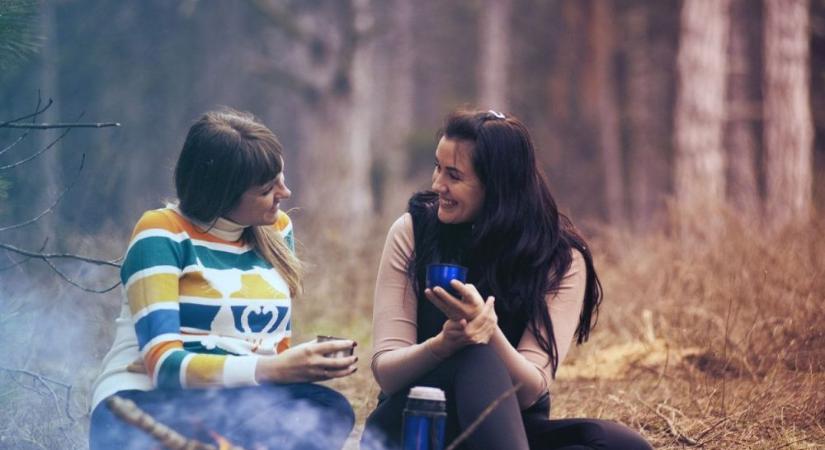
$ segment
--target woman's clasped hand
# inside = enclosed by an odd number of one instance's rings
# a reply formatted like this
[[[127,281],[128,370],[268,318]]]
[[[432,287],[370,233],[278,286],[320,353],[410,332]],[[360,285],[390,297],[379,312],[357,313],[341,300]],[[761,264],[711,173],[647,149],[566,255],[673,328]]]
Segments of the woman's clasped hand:
[[[424,296],[449,318],[444,323],[441,333],[436,336],[435,352],[444,357],[449,356],[464,347],[470,345],[488,343],[496,331],[498,319],[495,310],[495,299],[491,295],[485,303],[473,284],[465,284],[457,280],[451,280],[451,287],[461,296],[457,298],[441,287],[429,288],[424,291]]]
[[[266,381],[275,381],[283,383],[294,383],[320,381],[348,376],[354,373],[357,369],[356,364],[358,360],[358,356],[336,357],[330,357],[329,354],[352,349],[356,345],[354,341],[346,340],[337,340],[333,341],[321,342],[310,341],[287,349],[278,355],[261,359],[258,363],[256,369],[256,378],[259,382]]]

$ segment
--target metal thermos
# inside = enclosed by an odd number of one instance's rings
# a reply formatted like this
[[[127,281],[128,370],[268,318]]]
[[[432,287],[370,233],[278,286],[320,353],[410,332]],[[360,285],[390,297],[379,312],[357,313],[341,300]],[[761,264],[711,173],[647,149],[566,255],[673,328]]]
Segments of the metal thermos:
[[[430,387],[413,387],[410,391],[403,414],[403,450],[442,450],[444,446],[446,415],[446,407],[445,394],[441,389]]]

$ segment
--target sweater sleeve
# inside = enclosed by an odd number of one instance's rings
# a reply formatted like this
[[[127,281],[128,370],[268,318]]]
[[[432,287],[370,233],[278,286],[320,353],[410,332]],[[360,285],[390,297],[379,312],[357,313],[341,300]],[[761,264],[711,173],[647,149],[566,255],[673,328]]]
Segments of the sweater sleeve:
[[[426,372],[434,368],[441,360],[431,350],[431,340],[417,344],[417,300],[406,272],[407,264],[412,254],[414,246],[411,216],[407,212],[390,227],[383,251],[379,267],[374,296],[373,327],[374,350],[371,366],[375,378],[384,393],[390,394],[404,387]]]
[[[121,269],[121,278],[129,305],[140,351],[147,371],[155,388],[176,389],[198,387],[252,385],[257,384],[254,375],[258,356],[252,355],[238,356],[194,353],[184,350],[180,329],[179,279],[187,268],[195,263],[190,252],[185,251],[182,242],[188,237],[171,216],[159,211],[148,211],[140,220],[136,226]]]

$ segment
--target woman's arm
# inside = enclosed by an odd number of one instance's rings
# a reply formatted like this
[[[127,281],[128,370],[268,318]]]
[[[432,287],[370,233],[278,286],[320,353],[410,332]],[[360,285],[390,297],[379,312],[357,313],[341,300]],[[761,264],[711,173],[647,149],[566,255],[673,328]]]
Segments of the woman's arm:
[[[371,366],[375,378],[384,393],[390,394],[404,387],[421,375],[434,368],[442,359],[433,350],[437,336],[418,345],[417,340],[417,302],[406,269],[414,248],[414,241],[411,216],[406,213],[390,227],[383,251],[379,268],[374,297],[373,325],[374,350]]]
[[[549,354],[543,350],[534,336],[532,327],[528,326],[515,350],[500,329],[496,331],[490,343],[505,363],[514,381],[524,383],[517,395],[520,405],[523,409],[532,405],[548,390],[552,377],[552,367]],[[547,306],[550,313],[558,355],[558,362],[560,366],[570,347],[578,324],[583,302],[586,279],[586,269],[583,257],[580,252],[573,250],[573,257],[570,269],[565,275],[557,292],[546,297]],[[542,330],[541,334],[546,338],[548,330]]]
[[[529,324],[522,336],[517,349],[512,346],[498,326],[494,311],[490,307],[494,299],[489,297],[485,304],[474,285],[452,281],[453,288],[462,293],[461,298],[456,298],[440,288],[425,291],[425,296],[449,317],[454,326],[445,328],[445,332],[436,337],[452,336],[453,339],[438,339],[434,348],[439,354],[448,355],[467,345],[478,343],[488,343],[504,361],[514,383],[521,382],[522,386],[517,395],[521,408],[528,408],[547,391],[552,375],[550,356],[541,348]],[[586,281],[586,270],[583,258],[579,251],[574,251],[572,265],[565,275],[557,292],[546,296],[547,307],[550,312],[560,364],[569,349],[579,320]],[[547,330],[543,330],[541,334],[547,338]]]
[[[143,216],[136,226],[121,271],[121,277],[131,311],[139,347],[147,371],[155,387],[173,389],[198,387],[254,385],[261,381],[307,381],[334,377],[349,370],[355,358],[324,358],[323,354],[347,345],[340,343],[314,344],[272,356],[245,355],[241,356],[195,353],[184,349],[180,331],[179,278],[184,271],[195,264],[191,252],[184,251],[182,243],[187,237],[178,223],[161,211],[150,211]]]

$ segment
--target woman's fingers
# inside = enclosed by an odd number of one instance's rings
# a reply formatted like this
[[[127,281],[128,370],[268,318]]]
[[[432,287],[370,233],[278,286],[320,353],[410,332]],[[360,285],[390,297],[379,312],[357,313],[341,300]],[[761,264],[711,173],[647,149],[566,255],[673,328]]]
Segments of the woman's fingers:
[[[326,370],[326,378],[338,378],[347,376],[353,374],[357,370],[357,366],[352,365],[343,369],[335,370]]]
[[[455,279],[450,282],[451,287],[460,294],[460,299],[462,302],[471,306],[481,306],[484,302],[476,287],[470,283],[463,283]]]
[[[354,348],[357,344],[353,340],[343,339],[341,340],[335,340],[318,343],[312,343],[310,348],[313,353],[324,355],[341,351],[347,351]]]
[[[425,297],[431,302],[450,319],[457,320],[464,316],[464,312],[460,307],[460,302],[440,287],[436,287],[435,290],[431,289],[425,289]]]
[[[323,359],[318,365],[324,369],[335,370],[340,370],[348,367],[355,364],[358,360],[358,356],[349,356],[347,357],[328,357]]]

